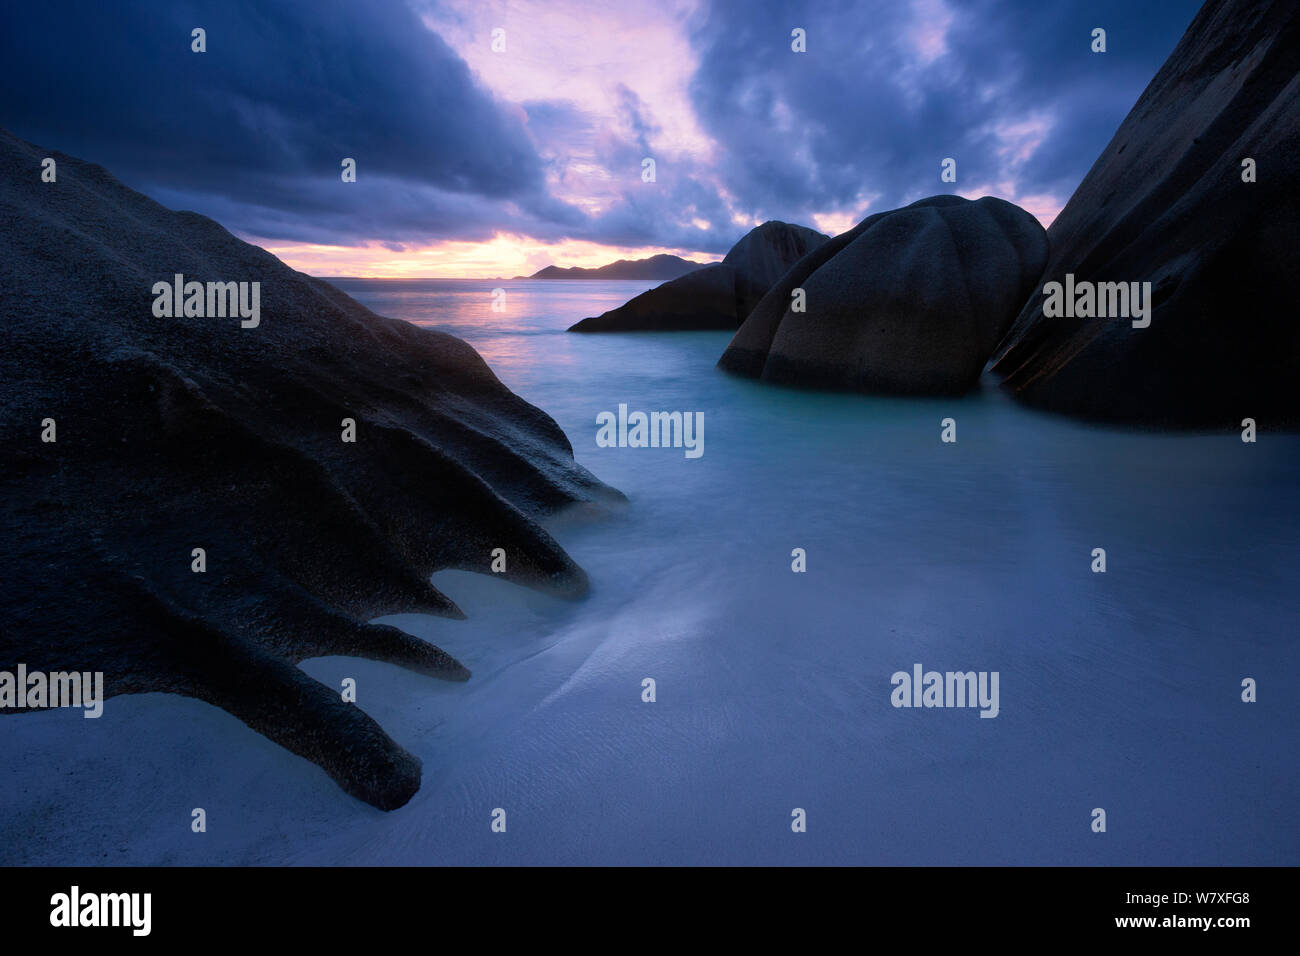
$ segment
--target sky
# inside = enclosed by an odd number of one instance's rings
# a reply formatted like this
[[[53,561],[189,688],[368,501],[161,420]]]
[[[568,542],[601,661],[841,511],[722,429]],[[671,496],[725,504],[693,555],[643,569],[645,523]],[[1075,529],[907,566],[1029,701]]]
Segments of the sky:
[[[161,4],[147,0],[43,0],[0,4],[0,125],[31,142],[104,165],[123,182],[170,207],[200,212],[301,270],[318,276],[491,277],[529,274],[549,264],[586,266],[668,252],[702,261],[718,259],[750,228],[772,218],[841,233],[868,215],[938,193],[998,196],[1021,205],[1049,225],[1190,23],[1200,2],[1111,0],[810,0],[228,0]],[[956,159],[956,183],[940,181],[945,158]],[[1106,53],[1091,51],[1096,27],[1106,30]],[[343,182],[343,159],[356,161],[356,182]],[[194,28],[205,30],[206,52],[192,51]],[[795,52],[794,30],[803,30],[805,52]],[[645,160],[654,160],[654,181],[645,179]]]

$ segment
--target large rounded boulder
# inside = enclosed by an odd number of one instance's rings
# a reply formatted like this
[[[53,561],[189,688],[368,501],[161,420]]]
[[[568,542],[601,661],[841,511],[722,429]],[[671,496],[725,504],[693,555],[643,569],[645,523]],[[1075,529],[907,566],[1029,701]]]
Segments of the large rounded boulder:
[[[493,548],[509,552],[509,569],[499,576],[564,597],[583,594],[587,576],[542,525],[543,518],[571,504],[618,501],[619,496],[575,462],[569,440],[552,418],[506,389],[471,346],[449,335],[374,314],[336,288],[295,270],[196,213],[171,211],[123,185],[100,167],[30,144],[0,128],[0,285],[5,337],[0,366],[0,673],[99,672],[103,696],[164,691],[205,700],[326,771],[346,792],[384,811],[406,804],[421,784],[421,763],[360,707],[297,666],[307,658],[336,655],[388,662],[433,678],[464,681],[470,670],[439,647],[374,618],[399,612],[464,617],[453,601],[430,582],[431,573],[449,567],[488,574]],[[40,706],[2,700],[0,719]],[[41,181],[43,158],[57,159],[58,183]]]
[[[869,217],[853,229],[823,244],[801,259],[771,288],[742,325],[718,364],[722,368],[771,382],[832,389],[909,394],[953,394],[969,390],[1038,281],[1048,257],[1047,235],[1035,217],[1009,202],[989,197],[974,201],[943,194]]]
[[[828,240],[829,236],[810,228],[778,221],[768,221],[751,230],[734,245],[721,263],[735,270],[736,328],[751,313],[767,292],[796,262]]]
[[[1214,0],[1206,3],[1049,230],[1052,253],[1043,281],[1090,288],[1123,283],[1145,290],[1142,316],[1085,314],[1084,310],[1045,313],[1046,294],[1032,297],[1000,346],[992,370],[1015,397],[1037,407],[1089,419],[1145,426],[1239,428],[1247,417],[1267,426],[1300,427],[1300,339],[1295,282],[1300,266],[1300,7],[1292,0]]]
[[[709,265],[672,280],[637,296],[623,305],[600,316],[583,319],[568,330],[576,332],[718,330],[736,330],[768,290],[793,264],[830,237],[809,228],[778,221],[769,221],[751,230],[734,245],[722,262]]]

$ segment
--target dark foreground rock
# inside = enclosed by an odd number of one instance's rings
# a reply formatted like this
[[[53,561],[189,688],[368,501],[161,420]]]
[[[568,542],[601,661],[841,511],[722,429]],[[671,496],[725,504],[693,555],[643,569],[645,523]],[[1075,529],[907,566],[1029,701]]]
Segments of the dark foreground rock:
[[[1150,282],[1154,300],[1148,328],[1135,328],[1129,319],[1044,317],[1042,294],[1029,300],[1000,350],[993,369],[1014,394],[1033,405],[1090,418],[1150,425],[1239,427],[1244,417],[1260,424],[1300,424],[1300,325],[1295,284],[1300,268],[1300,6],[1292,1],[1209,0],[1049,230],[1053,254],[1042,281],[1127,282]],[[1255,160],[1257,182],[1243,182],[1243,159]]]
[[[198,214],[169,211],[91,164],[36,148],[0,130],[0,286],[5,338],[0,354],[0,538],[0,671],[103,671],[106,695],[169,691],[206,700],[327,771],[346,791],[384,810],[403,805],[420,786],[421,765],[361,709],[295,666],[308,656],[347,655],[386,661],[435,677],[463,681],[470,673],[446,652],[392,627],[365,623],[380,614],[408,611],[463,616],[428,580],[437,568],[489,571],[493,548],[506,550],[508,580],[563,595],[583,594],[586,576],[538,523],[539,517],[567,504],[619,497],[574,462],[570,444],[553,420],[506,389],[472,348],[456,338],[375,315],[330,285],[299,273]],[[198,282],[260,282],[260,325],[244,328],[239,317],[155,317],[153,285],[178,273]],[[57,160],[57,183],[41,182],[41,161],[50,154]],[[355,420],[356,443],[341,442],[343,419]],[[193,571],[195,548],[205,550],[206,572]]]
[[[973,202],[954,196],[935,196],[873,216],[807,254],[774,285],[745,321],[718,363],[721,368],[770,382],[830,389],[903,394],[952,394],[967,391],[978,378],[993,350],[1036,284],[1048,254],[1045,231],[1033,216],[1012,204],[989,196]],[[803,289],[806,312],[795,312],[794,290]]]
[[[771,286],[802,256],[829,238],[808,228],[777,221],[769,221],[751,230],[732,248],[722,262],[706,266],[641,294],[622,306],[596,317],[587,318],[573,325],[568,331],[581,332],[632,331],[735,330]]]

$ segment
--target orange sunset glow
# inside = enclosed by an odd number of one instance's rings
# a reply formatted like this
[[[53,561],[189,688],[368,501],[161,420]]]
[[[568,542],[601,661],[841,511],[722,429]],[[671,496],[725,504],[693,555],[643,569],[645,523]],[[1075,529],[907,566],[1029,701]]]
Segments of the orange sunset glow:
[[[451,240],[395,251],[379,243],[350,247],[264,240],[253,236],[241,237],[264,248],[295,269],[316,276],[344,276],[364,278],[507,278],[530,275],[551,264],[563,267],[598,267],[619,259],[641,259],[665,253],[700,262],[719,261],[721,256],[686,249],[654,246],[620,247],[578,240],[545,243],[519,235],[498,234],[491,240],[483,242]]]

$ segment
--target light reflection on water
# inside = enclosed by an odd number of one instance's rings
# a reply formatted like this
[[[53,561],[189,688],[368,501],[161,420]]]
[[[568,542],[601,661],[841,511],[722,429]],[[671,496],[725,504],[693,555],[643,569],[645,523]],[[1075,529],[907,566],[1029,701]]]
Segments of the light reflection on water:
[[[545,348],[547,365],[569,365],[575,360],[574,352],[566,347],[564,329],[582,318],[609,310],[657,284],[653,282],[576,280],[399,280],[335,279],[330,281],[380,314],[403,319],[417,325],[447,331],[469,341],[502,379],[517,374],[525,378],[538,364],[539,353]],[[504,311],[493,311],[494,289],[505,289]],[[544,347],[533,340],[537,335],[548,339]]]

